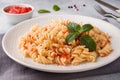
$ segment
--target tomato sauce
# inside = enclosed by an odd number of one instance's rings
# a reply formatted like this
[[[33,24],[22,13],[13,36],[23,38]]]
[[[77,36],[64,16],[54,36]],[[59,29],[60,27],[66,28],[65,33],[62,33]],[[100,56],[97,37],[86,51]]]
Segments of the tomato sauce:
[[[10,6],[6,11],[7,13],[16,14],[21,14],[26,13],[32,10],[32,8],[30,7],[17,6],[16,5],[14,6]]]

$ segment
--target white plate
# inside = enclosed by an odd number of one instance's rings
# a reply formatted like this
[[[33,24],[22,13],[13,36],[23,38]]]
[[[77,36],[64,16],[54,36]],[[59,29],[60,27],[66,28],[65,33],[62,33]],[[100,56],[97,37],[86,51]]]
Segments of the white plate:
[[[61,73],[65,73],[80,72],[95,69],[101,67],[110,63],[117,59],[120,55],[120,35],[120,30],[111,24],[101,20],[89,17],[76,15],[53,15],[51,16],[45,16],[38,18],[31,19],[20,23],[16,25],[7,32],[6,33],[3,38],[2,43],[3,48],[6,53],[10,58],[23,65],[34,69],[43,71],[52,72]],[[52,19],[54,20],[63,19],[69,19],[71,21],[77,22],[90,23],[96,26],[103,31],[107,33],[111,36],[111,44],[113,48],[113,51],[109,56],[101,58],[98,58],[96,62],[94,63],[84,63],[77,66],[71,66],[73,65],[67,66],[50,65],[39,64],[35,62],[34,62],[29,58],[25,58],[19,51],[17,46],[18,44],[18,40],[19,36],[20,36],[27,32],[31,26],[37,23],[41,25],[45,25],[49,24]]]

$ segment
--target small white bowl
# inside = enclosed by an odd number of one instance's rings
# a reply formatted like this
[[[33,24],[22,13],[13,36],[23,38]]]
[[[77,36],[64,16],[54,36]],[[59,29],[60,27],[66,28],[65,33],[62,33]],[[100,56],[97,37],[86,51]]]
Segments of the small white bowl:
[[[7,20],[8,18],[9,23],[14,24],[16,24],[22,21],[32,18],[33,10],[34,10],[33,6],[32,6],[28,4],[16,4],[12,5],[9,5],[3,8],[2,11],[4,15],[5,13]],[[30,7],[32,10],[31,11],[19,14],[8,13],[6,10],[12,6],[17,6],[26,7]]]

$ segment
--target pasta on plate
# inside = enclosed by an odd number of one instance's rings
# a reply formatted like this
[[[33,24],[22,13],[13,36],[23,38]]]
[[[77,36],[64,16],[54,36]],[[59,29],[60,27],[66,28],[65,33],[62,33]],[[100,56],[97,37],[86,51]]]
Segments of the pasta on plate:
[[[66,26],[71,21],[67,20],[60,20],[56,21],[53,21],[49,24],[45,26],[41,26],[37,24],[32,27],[31,28],[27,33],[21,36],[20,35],[18,46],[21,52],[22,53],[23,53],[25,57],[29,57],[32,58],[33,61],[43,64],[50,64],[67,65],[79,65],[80,63],[87,62],[94,62],[96,61],[98,57],[104,57],[110,54],[112,50],[112,48],[110,44],[110,36],[106,33],[102,32],[101,30],[96,27],[95,27],[89,31],[82,34],[83,35],[87,35],[91,36],[94,41],[95,41],[96,45],[96,50],[94,51],[89,50],[85,45],[81,45],[81,44],[79,41],[75,40],[72,41],[68,44],[66,44],[65,39],[66,37],[70,32]],[[81,22],[80,25],[82,25]]]

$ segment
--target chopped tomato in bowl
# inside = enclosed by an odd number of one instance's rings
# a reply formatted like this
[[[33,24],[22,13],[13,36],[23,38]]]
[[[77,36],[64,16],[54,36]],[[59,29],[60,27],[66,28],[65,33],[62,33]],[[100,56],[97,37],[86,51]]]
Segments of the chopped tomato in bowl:
[[[19,14],[26,13],[32,10],[32,8],[30,7],[25,7],[16,5],[14,6],[15,5],[8,7],[5,11],[5,12],[13,14]]]
[[[6,17],[9,23],[16,24],[27,19],[33,18],[32,17],[33,11],[34,10],[33,6],[32,6],[28,4],[17,4],[15,5],[9,5],[3,8],[2,11],[5,16],[6,14]]]

